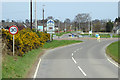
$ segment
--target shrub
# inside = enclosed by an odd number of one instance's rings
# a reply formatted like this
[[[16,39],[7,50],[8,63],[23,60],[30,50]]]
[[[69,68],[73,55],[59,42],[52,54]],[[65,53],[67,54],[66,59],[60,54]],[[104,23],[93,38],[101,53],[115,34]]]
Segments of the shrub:
[[[39,47],[42,47],[45,43],[48,39],[49,41],[49,36],[50,38],[49,34],[40,32],[37,32],[37,35],[36,32],[31,31],[31,29],[27,28],[25,30],[25,28],[21,30],[15,35],[15,52],[16,54],[21,56],[26,52],[30,50],[35,49]],[[3,29],[2,30],[2,36],[5,43],[7,44],[9,50],[10,49],[12,51],[13,40],[13,36],[9,33],[10,32]]]

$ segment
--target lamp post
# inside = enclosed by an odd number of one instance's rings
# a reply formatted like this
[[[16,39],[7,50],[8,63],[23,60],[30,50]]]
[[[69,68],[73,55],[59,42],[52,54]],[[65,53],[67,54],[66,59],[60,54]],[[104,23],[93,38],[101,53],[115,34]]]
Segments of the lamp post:
[[[43,32],[45,32],[44,27],[44,6],[46,5],[43,5]]]
[[[36,7],[37,9],[36,4],[36,0],[35,1],[35,24],[36,32],[38,28],[37,27],[37,16]]]
[[[59,21],[58,30],[58,36],[60,33],[60,19],[59,17]],[[59,36],[58,37],[59,39]]]
[[[32,31],[32,0],[30,2],[30,25]]]

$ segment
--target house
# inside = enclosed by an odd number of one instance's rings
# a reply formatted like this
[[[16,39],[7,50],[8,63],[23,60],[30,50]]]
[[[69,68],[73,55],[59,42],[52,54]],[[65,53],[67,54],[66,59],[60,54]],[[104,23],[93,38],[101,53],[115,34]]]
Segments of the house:
[[[118,26],[113,28],[113,33],[116,34],[120,34],[120,25],[118,25]]]

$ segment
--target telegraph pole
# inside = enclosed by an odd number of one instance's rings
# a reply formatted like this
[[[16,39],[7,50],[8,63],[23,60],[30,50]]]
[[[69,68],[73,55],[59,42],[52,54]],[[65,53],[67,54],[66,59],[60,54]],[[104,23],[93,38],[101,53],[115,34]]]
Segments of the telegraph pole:
[[[30,2],[30,17],[31,15],[30,19],[31,23],[30,22],[31,31],[32,29],[32,0]]]
[[[36,0],[35,1],[35,25],[36,31],[36,33],[38,28],[37,27],[37,17],[36,6]]]

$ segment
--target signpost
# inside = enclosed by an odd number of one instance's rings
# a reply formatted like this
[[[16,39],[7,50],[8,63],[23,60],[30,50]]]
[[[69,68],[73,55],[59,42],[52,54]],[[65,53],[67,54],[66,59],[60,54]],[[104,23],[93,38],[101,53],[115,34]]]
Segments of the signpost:
[[[51,19],[50,18],[47,22],[47,33],[51,34],[50,35],[50,41],[52,41],[52,34],[54,33],[55,27],[54,29],[55,24],[53,20]]]
[[[13,27],[12,25],[9,29],[9,33],[13,35],[13,57],[14,55],[14,35],[18,33],[18,28],[17,27],[13,25]]]

